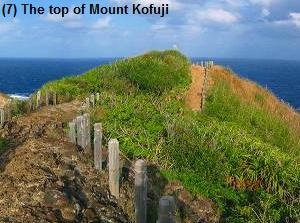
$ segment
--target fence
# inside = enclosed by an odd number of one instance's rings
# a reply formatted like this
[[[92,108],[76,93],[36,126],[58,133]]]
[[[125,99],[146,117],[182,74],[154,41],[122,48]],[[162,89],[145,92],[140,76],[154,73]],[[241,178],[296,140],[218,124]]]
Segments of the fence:
[[[207,91],[208,87],[208,83],[209,69],[211,69],[214,65],[214,61],[201,61],[200,65],[204,70],[204,78],[203,85],[201,91],[201,106],[200,110],[203,110],[205,105]]]
[[[95,123],[93,127],[94,131],[94,140],[92,144],[91,139],[91,127],[90,114],[86,113],[77,117],[71,122],[69,122],[69,138],[71,143],[75,144],[84,150],[91,151],[93,150],[94,168],[98,170],[103,170],[102,145],[103,132],[101,123]],[[135,215],[136,223],[147,223],[147,163],[143,160],[137,160],[134,165],[135,181],[134,185],[135,189],[135,197],[134,201],[135,207]],[[120,157],[121,153],[119,147],[119,143],[117,139],[111,139],[108,143],[108,163],[109,185],[110,193],[118,199],[119,199],[120,190]],[[160,199],[159,204],[158,218],[157,223],[175,223],[175,201],[174,197],[169,196],[165,196]],[[42,92],[38,91],[36,95],[35,105],[34,100],[30,99],[29,102],[29,110],[30,112],[36,109],[40,109],[43,105]],[[100,94],[96,92],[96,95],[93,94],[85,99],[84,107],[88,110],[92,107],[96,106],[100,99]],[[56,92],[52,92],[46,91],[44,105],[48,106],[51,105],[57,105],[57,96]],[[8,108],[0,108],[0,127],[3,127],[5,122],[10,118],[9,105]]]
[[[102,146],[103,132],[102,123],[95,123],[93,126],[94,133],[93,148],[91,145],[91,128],[90,115],[87,113],[79,116],[69,123],[69,138],[71,143],[75,144],[87,153],[92,152],[93,156],[94,169],[101,171],[103,170]],[[134,201],[135,207],[135,217],[136,223],[147,223],[147,184],[148,180],[147,175],[147,165],[146,161],[140,159],[135,162],[134,166],[135,180],[134,185],[135,197]],[[119,141],[116,139],[111,139],[108,143],[108,164],[109,186],[110,193],[118,200],[120,197],[120,161],[122,153],[120,152],[119,145]],[[157,223],[175,223],[175,201],[174,197],[166,196],[160,199],[159,204],[158,219]],[[100,99],[100,94],[96,94],[96,97],[92,95],[85,99],[85,108],[89,109],[91,105],[94,106]]]
[[[29,99],[28,102],[26,109],[26,113],[27,111],[28,113],[39,109],[44,105],[48,106],[51,105],[57,105],[57,93],[52,91],[46,91],[44,97],[45,95],[45,99],[43,101],[42,96],[43,96],[41,91],[36,92],[36,96],[35,100],[32,98]],[[5,123],[6,122],[10,120],[13,115],[12,113],[13,107],[12,101],[13,102],[15,102],[11,100],[2,108],[0,108],[0,128],[3,128]],[[24,112],[25,114],[25,111],[23,111]]]
[[[10,119],[11,117],[11,113],[10,109],[9,104],[6,104],[6,105],[0,108],[0,128],[3,128],[6,121]],[[9,102],[10,104],[10,101]]]

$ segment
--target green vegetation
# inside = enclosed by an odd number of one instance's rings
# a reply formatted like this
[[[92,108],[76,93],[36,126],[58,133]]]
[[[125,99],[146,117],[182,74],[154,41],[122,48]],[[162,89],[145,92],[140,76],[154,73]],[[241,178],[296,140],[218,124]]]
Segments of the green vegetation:
[[[119,139],[122,151],[130,158],[145,158],[159,165],[164,176],[170,180],[178,180],[194,194],[208,197],[216,202],[225,222],[295,222],[300,219],[299,187],[300,183],[299,152],[300,148],[299,141],[291,129],[280,119],[266,111],[246,103],[236,96],[225,80],[216,79],[209,93],[205,111],[201,113],[194,113],[185,107],[185,93],[191,81],[188,74],[190,65],[188,60],[177,51],[167,51],[163,52],[152,52],[139,57],[120,61],[113,64],[98,67],[80,76],[70,77],[46,84],[42,90],[53,90],[67,98],[75,98],[82,99],[92,93],[101,92],[101,102],[93,112],[93,122],[102,122],[104,127],[105,141],[112,137]],[[264,103],[263,94],[255,96],[260,103]]]
[[[9,105],[9,107],[12,117],[17,117],[22,115],[30,111],[30,103],[29,101],[25,101],[14,99],[14,101],[13,99]]]
[[[6,145],[6,141],[2,138],[0,138],[0,154],[1,154],[5,151]]]

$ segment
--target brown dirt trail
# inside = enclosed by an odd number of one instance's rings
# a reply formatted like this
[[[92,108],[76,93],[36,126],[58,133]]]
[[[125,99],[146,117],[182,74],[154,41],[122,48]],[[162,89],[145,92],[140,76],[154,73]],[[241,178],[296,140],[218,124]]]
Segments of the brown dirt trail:
[[[191,69],[192,83],[186,97],[186,104],[188,107],[189,108],[195,111],[199,111],[201,110],[202,100],[202,92],[204,84],[204,68],[200,67],[202,66],[193,65]]]
[[[107,174],[99,173],[93,169],[92,161],[88,154],[84,154],[68,141],[65,130],[66,124],[75,117],[80,106],[78,102],[67,103],[52,107],[44,107],[39,111],[23,117],[17,118],[6,124],[4,129],[0,131],[1,135],[7,138],[9,142],[9,149],[6,153],[1,155],[0,164],[1,168],[0,175],[0,222],[120,222],[128,222],[128,217],[123,212],[123,208],[109,194],[107,183]]]
[[[120,199],[116,200],[109,192],[107,171],[96,171],[93,166],[91,151],[83,152],[74,145],[68,142],[66,131],[67,123],[76,117],[81,111],[81,104],[77,101],[56,106],[44,107],[38,111],[21,117],[15,118],[9,122],[5,123],[4,129],[0,130],[0,135],[8,140],[8,151],[0,156],[0,222],[26,223],[61,222],[65,223],[78,222],[116,222],[121,223],[134,222],[134,175],[132,163],[121,160],[122,172],[120,194]],[[219,214],[215,205],[210,199],[193,196],[183,188],[179,182],[167,182],[160,174],[159,166],[149,165],[149,176],[148,205],[151,215],[149,223],[155,222],[156,218],[154,214],[157,210],[158,200],[163,194],[176,195],[176,203],[184,218],[181,222],[218,222]],[[201,91],[201,71],[197,66],[194,70],[194,85],[192,94]],[[194,97],[196,109],[196,98],[200,106],[198,98]]]

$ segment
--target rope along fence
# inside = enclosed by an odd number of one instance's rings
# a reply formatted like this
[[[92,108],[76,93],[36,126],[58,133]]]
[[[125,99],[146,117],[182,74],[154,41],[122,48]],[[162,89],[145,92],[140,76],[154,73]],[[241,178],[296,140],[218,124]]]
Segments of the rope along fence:
[[[69,138],[71,142],[86,151],[92,151],[94,167],[97,170],[103,170],[103,162],[104,160],[102,156],[103,152],[102,150],[103,146],[103,129],[101,123],[95,123],[93,126],[94,134],[93,147],[91,144],[91,123],[89,113],[82,114],[69,123]],[[135,195],[134,193],[135,215],[136,223],[147,223],[147,184],[148,180],[147,173],[147,161],[139,159],[135,162],[133,171],[135,175],[134,187]],[[120,161],[122,157],[128,160],[121,152],[119,146],[119,141],[116,139],[111,139],[108,143],[108,163],[109,185],[110,193],[118,200],[120,196]],[[175,198],[170,196],[165,196],[160,198],[159,205],[158,218],[157,223],[175,223]],[[85,108],[90,108],[90,106],[94,107],[96,103],[100,100],[100,93],[95,95],[85,98]]]

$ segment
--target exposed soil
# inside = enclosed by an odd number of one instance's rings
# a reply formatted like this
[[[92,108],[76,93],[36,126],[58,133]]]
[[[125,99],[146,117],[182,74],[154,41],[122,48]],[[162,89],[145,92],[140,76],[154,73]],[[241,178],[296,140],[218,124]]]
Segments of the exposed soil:
[[[112,197],[107,189],[107,174],[95,171],[92,166],[91,158],[89,156],[90,152],[84,153],[80,152],[75,146],[68,142],[65,132],[66,123],[74,118],[80,106],[79,102],[68,103],[53,107],[44,108],[39,111],[23,117],[18,118],[6,124],[4,129],[0,132],[9,142],[9,149],[6,153],[1,155],[0,164],[1,164],[0,183],[0,222],[129,222],[128,217],[123,211],[124,208]]]
[[[202,94],[204,79],[204,68],[200,67],[202,66],[193,65],[191,69],[192,83],[186,97],[186,103],[189,108],[195,111],[199,111],[201,110],[202,100]]]
[[[80,102],[71,102],[56,106],[44,107],[39,111],[17,118],[5,123],[4,129],[0,129],[0,135],[8,140],[8,150],[0,156],[0,222],[39,222],[134,222],[134,176],[131,163],[125,160],[121,160],[122,168],[120,195],[119,201],[110,195],[108,188],[108,171],[96,171],[93,167],[91,151],[82,151],[74,145],[68,142],[66,131],[67,123],[80,113],[82,108]],[[218,214],[217,209],[211,200],[192,196],[177,182],[169,182],[161,176],[158,166],[149,164],[148,215],[148,223],[156,222],[159,197],[166,194],[175,195],[178,209],[178,222],[218,222]]]

